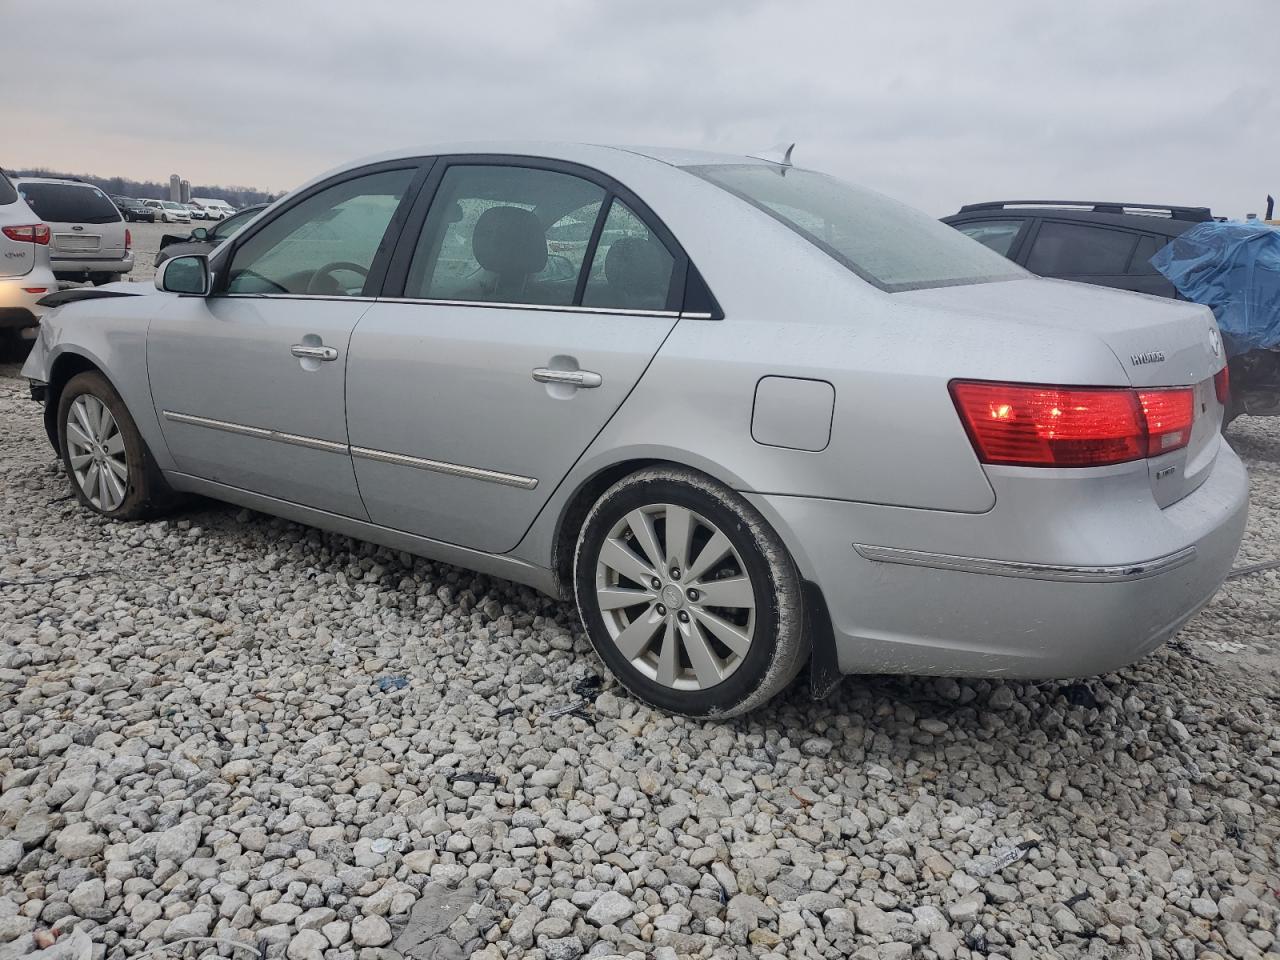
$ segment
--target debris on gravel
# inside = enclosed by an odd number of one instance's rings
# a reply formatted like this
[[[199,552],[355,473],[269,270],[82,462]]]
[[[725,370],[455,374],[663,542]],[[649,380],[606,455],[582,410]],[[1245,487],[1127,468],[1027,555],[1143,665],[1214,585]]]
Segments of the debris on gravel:
[[[164,522],[105,523],[77,507],[19,381],[0,382],[0,747],[0,958],[36,953],[113,960],[136,956],[259,956],[307,960],[412,958],[745,957],[1047,958],[1110,957],[1273,959],[1280,955],[1280,685],[1280,570],[1236,578],[1172,643],[1120,673],[1068,683],[941,678],[846,678],[829,700],[813,703],[802,683],[766,707],[724,724],[672,718],[637,703],[610,682],[573,686],[599,671],[572,609],[519,586],[230,507],[197,501]],[[1241,566],[1280,555],[1280,424],[1244,418],[1231,429],[1253,472],[1253,511]],[[547,721],[566,702],[579,709]]]

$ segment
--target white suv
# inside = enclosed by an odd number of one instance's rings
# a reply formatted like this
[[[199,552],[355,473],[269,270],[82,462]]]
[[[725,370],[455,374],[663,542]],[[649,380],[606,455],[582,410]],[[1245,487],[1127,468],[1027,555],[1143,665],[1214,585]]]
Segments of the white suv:
[[[55,277],[70,280],[89,280],[96,284],[111,283],[132,270],[134,263],[131,234],[119,210],[104,192],[89,184],[77,181],[40,178],[19,178],[14,183],[27,204],[51,229],[50,258]]]
[[[58,286],[50,266],[49,246],[51,233],[49,226],[41,222],[19,195],[17,190],[0,170],[0,335],[7,335],[11,332],[22,333],[35,328],[43,311],[36,303],[43,297],[58,290]]]

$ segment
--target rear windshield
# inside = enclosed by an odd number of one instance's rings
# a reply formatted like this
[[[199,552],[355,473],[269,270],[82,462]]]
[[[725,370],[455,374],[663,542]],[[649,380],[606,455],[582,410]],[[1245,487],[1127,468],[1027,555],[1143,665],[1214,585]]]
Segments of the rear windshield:
[[[0,171],[0,205],[6,205],[14,203],[17,199],[18,195],[15,188],[2,171]]]
[[[697,165],[683,168],[743,199],[795,231],[862,278],[887,292],[1013,279],[1027,274],[1003,257],[936,220],[904,204],[874,192],[858,188],[816,171],[764,164]]]
[[[21,192],[29,206],[44,221],[58,223],[110,223],[122,220],[119,211],[103,192],[92,186],[67,184],[24,182],[21,186]]]

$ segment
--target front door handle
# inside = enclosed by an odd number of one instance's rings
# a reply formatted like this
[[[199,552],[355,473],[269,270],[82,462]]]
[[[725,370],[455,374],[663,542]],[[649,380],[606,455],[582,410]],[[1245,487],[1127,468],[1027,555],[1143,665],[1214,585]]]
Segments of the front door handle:
[[[602,383],[602,376],[595,372],[584,370],[561,370],[539,367],[532,371],[533,380],[543,383],[562,384],[582,388],[592,388],[599,387]]]
[[[322,346],[299,344],[291,345],[291,355],[300,359],[308,359],[324,361],[335,361],[339,355],[337,349],[329,346]]]

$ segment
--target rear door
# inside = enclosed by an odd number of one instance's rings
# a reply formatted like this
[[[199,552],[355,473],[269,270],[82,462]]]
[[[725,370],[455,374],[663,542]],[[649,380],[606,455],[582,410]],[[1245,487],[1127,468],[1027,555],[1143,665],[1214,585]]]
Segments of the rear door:
[[[1072,280],[1127,290],[1138,289],[1142,280],[1129,274],[1129,267],[1140,237],[1137,232],[1102,225],[1047,219],[1043,219],[1029,242],[1028,251],[1022,261],[1026,268],[1041,276]]]
[[[358,485],[372,522],[491,553],[512,550],[563,477],[634,387],[679,316],[687,261],[674,239],[636,197],[597,173],[567,164],[514,158],[472,157],[440,161],[392,263],[387,293],[358,323],[351,341],[347,380],[347,418]]]

